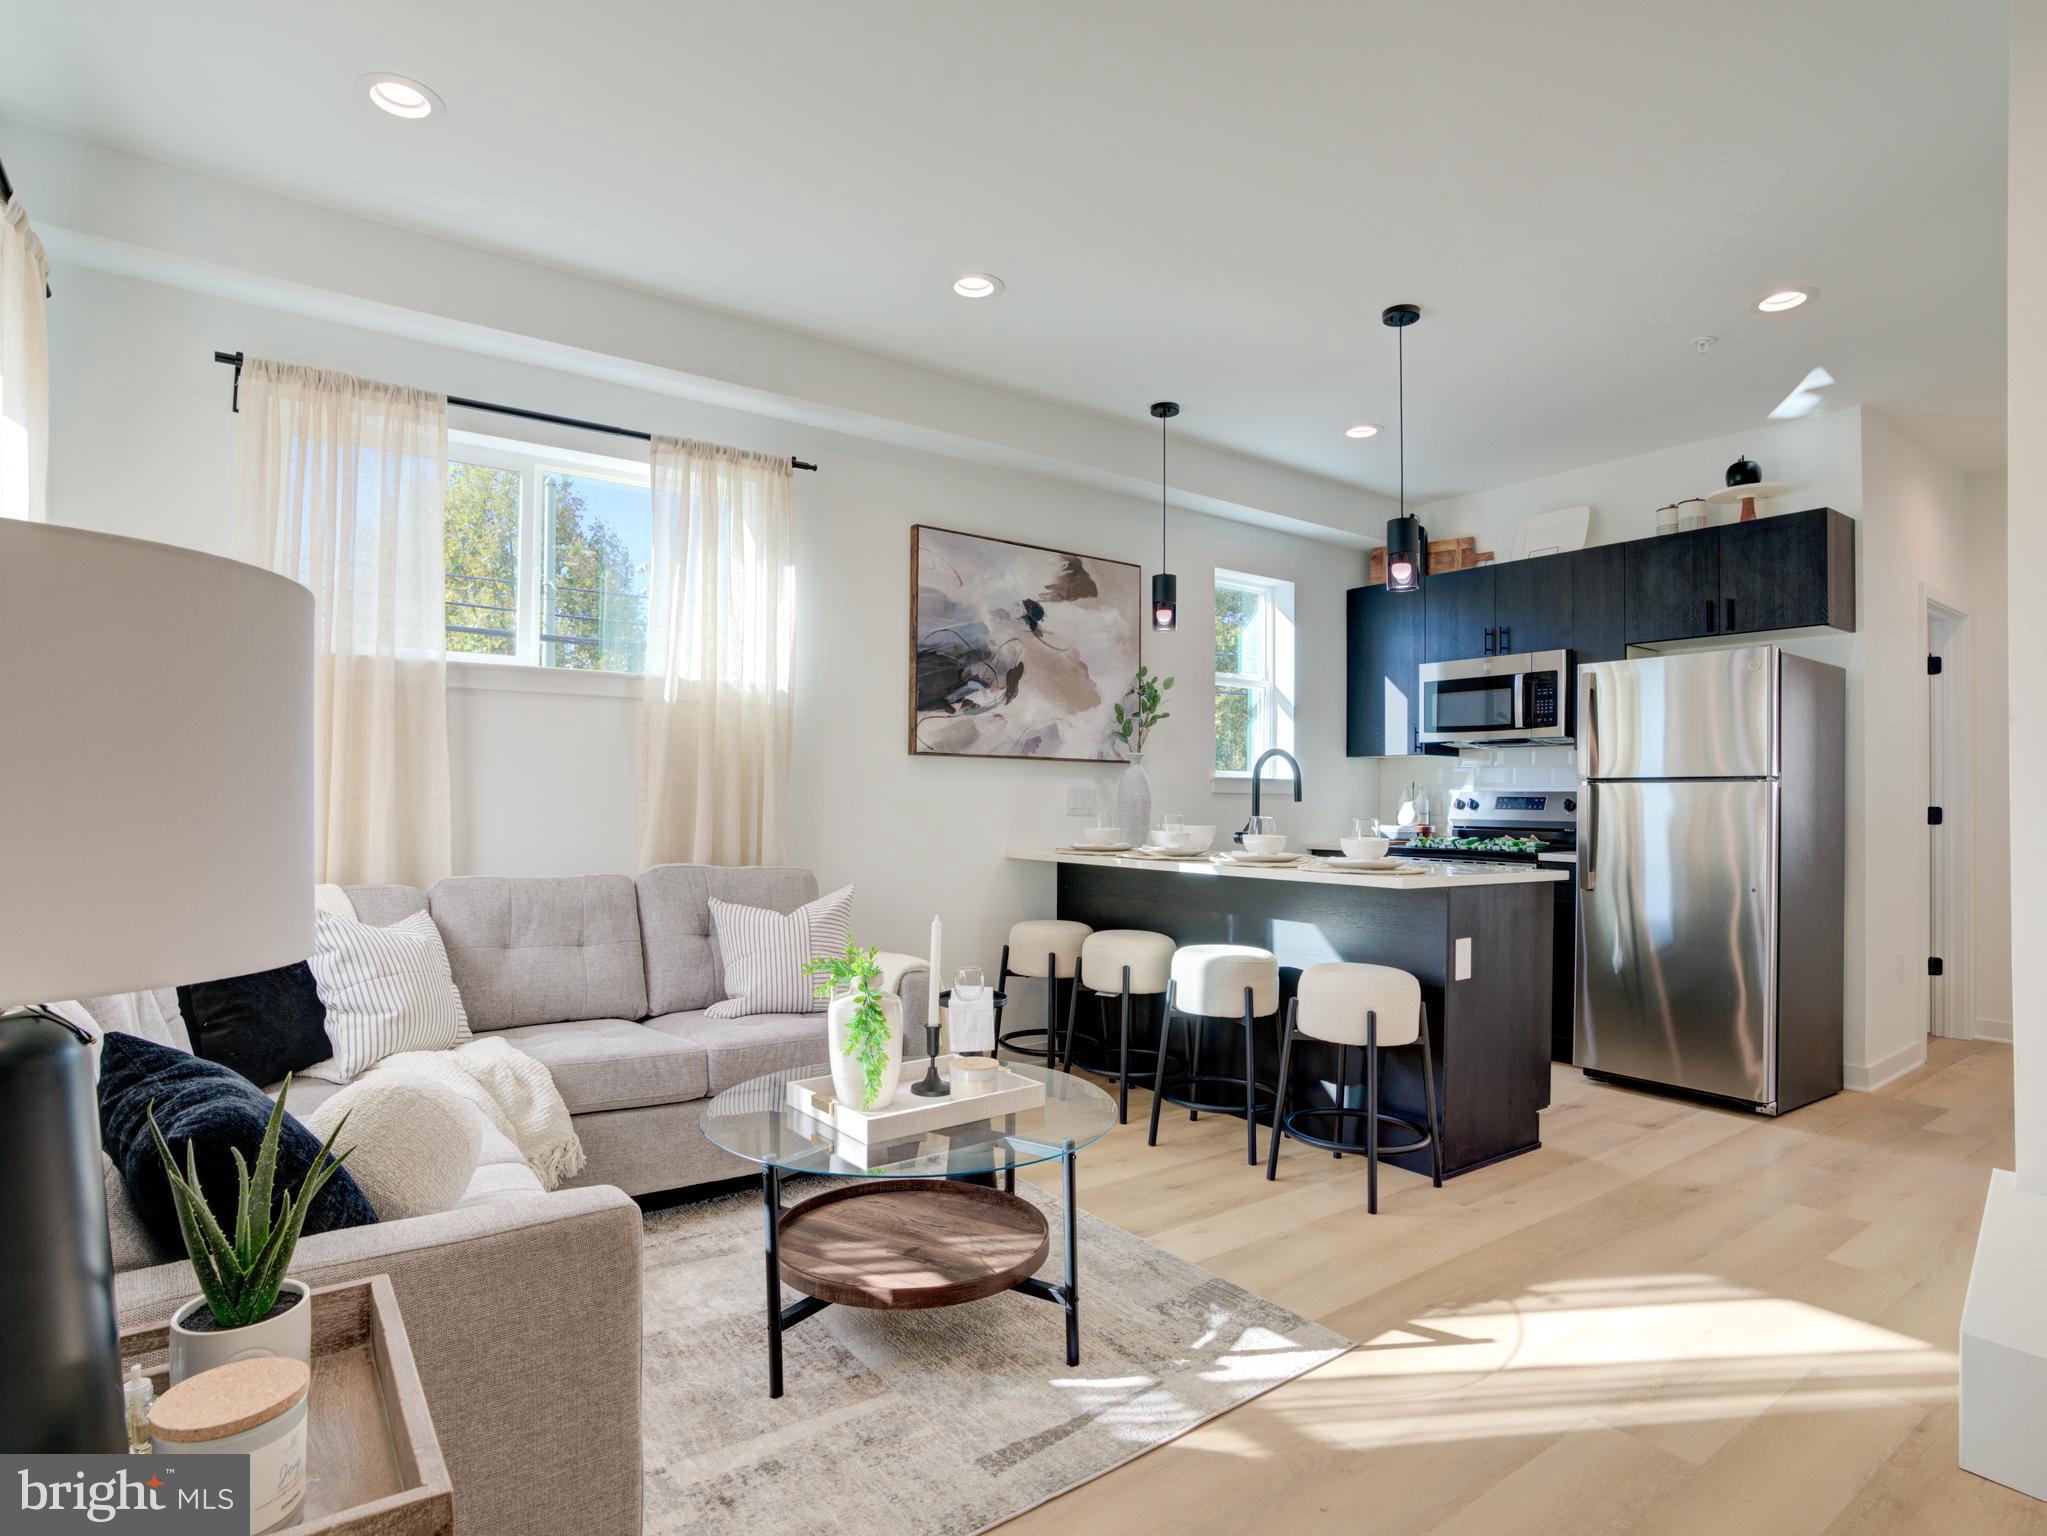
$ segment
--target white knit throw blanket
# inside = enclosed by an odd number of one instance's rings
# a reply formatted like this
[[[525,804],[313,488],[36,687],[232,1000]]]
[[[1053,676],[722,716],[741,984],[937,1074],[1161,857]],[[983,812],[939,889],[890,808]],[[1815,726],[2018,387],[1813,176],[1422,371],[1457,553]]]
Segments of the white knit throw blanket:
[[[584,1169],[586,1157],[565,1104],[545,1065],[502,1040],[482,1038],[446,1050],[403,1052],[386,1058],[371,1069],[378,1074],[399,1073],[439,1083],[475,1104],[490,1121],[516,1145],[547,1190]]]

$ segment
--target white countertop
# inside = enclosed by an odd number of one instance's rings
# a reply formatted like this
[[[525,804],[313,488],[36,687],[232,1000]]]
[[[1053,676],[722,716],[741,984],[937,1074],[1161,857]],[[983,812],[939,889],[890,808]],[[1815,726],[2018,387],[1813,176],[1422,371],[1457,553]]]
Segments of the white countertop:
[[[1424,866],[1426,873],[1415,875],[1362,874],[1302,866],[1262,867],[1218,863],[1206,858],[1175,860],[1038,849],[1010,851],[1007,856],[1014,860],[1115,868],[1193,877],[1273,880],[1359,886],[1377,890],[1431,890],[1458,887],[1556,882],[1569,878],[1563,869],[1487,863],[1465,860],[1409,860]]]

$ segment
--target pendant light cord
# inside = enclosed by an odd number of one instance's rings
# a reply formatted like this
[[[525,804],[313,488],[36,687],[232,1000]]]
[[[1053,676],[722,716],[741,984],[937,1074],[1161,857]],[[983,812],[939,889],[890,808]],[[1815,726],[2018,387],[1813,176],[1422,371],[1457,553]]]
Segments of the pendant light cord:
[[[1169,418],[1162,414],[1160,418],[1161,422],[1161,561],[1160,570],[1164,572],[1167,562],[1167,423]]]
[[[1402,325],[1397,328],[1397,398],[1399,449],[1399,496],[1401,517],[1405,518],[1404,479],[1404,337],[1406,326]]]

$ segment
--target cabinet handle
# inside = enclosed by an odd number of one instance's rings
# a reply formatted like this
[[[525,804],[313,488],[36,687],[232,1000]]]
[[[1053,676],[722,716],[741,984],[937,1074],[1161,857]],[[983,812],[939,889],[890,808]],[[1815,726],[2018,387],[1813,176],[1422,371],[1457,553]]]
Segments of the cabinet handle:
[[[1511,626],[1501,626],[1499,630],[1498,649],[1501,655],[1511,654],[1512,649],[1511,642]]]
[[[1736,632],[1735,614],[1736,614],[1735,600],[1730,597],[1725,599],[1724,605],[1725,609],[1724,628],[1726,632],[1731,634]]]
[[[1484,654],[1490,656],[1496,654],[1495,641],[1495,628],[1488,627],[1484,631]]]

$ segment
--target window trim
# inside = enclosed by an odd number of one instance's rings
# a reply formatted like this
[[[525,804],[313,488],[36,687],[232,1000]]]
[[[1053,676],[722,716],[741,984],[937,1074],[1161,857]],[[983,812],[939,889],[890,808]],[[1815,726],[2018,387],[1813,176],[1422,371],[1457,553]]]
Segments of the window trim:
[[[1241,687],[1257,690],[1261,707],[1256,717],[1262,726],[1249,752],[1252,763],[1270,746],[1292,751],[1295,737],[1295,584],[1285,579],[1219,567],[1214,570],[1214,594],[1230,589],[1257,592],[1262,598],[1266,667],[1263,675],[1215,671],[1211,693],[1220,688]],[[1219,790],[1240,789],[1248,793],[1252,782],[1250,767],[1239,770],[1213,767],[1213,745],[1211,749],[1212,787]]]
[[[451,665],[522,669],[541,674],[622,677],[636,682],[647,673],[546,666],[541,658],[541,631],[545,477],[552,470],[651,490],[651,464],[456,429],[448,430],[447,461],[522,474],[514,651],[509,655],[445,649],[445,658]]]

